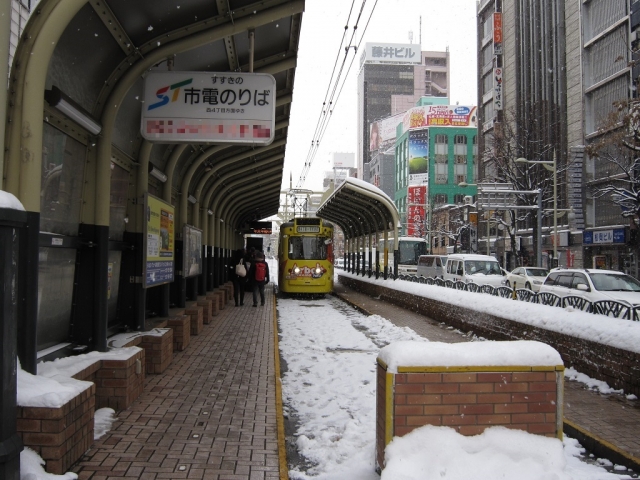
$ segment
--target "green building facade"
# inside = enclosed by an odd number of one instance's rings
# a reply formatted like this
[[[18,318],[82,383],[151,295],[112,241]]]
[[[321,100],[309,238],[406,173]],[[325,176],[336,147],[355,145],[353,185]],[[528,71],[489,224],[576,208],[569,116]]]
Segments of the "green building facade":
[[[407,233],[408,191],[409,185],[427,185],[427,196],[425,209],[428,214],[435,206],[447,204],[464,204],[464,196],[476,196],[477,186],[460,186],[460,183],[475,184],[477,179],[477,127],[432,126],[404,131],[401,123],[397,132],[395,148],[395,203],[400,213],[403,234]],[[428,138],[428,151],[424,162],[413,155],[415,143],[426,143]],[[424,222],[430,222],[427,217]]]

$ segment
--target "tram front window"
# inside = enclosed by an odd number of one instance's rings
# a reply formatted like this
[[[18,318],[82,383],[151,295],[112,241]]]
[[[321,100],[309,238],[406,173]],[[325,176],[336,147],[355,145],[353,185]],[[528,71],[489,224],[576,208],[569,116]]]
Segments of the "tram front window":
[[[288,254],[290,260],[323,260],[327,259],[327,250],[326,237],[291,237],[289,243],[289,249]]]

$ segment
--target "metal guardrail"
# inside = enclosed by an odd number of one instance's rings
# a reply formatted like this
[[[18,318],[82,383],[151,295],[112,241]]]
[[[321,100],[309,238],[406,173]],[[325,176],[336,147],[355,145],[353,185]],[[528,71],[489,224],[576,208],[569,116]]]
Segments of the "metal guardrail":
[[[636,321],[640,321],[640,307],[635,307],[629,303],[606,300],[591,302],[583,297],[575,296],[562,297],[550,292],[542,292],[536,293],[526,289],[513,289],[506,286],[495,287],[488,285],[480,285],[473,283],[466,283],[462,288],[462,282],[443,281],[441,278],[431,277],[400,275],[399,279],[423,284],[432,285],[459,290],[481,293],[532,303],[563,308],[571,307],[585,312],[603,315],[615,318]]]

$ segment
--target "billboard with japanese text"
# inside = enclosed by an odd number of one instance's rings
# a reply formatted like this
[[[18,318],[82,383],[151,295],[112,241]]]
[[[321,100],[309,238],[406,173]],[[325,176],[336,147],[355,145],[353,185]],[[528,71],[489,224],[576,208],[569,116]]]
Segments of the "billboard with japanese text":
[[[425,234],[426,208],[427,192],[427,186],[409,186],[407,193],[407,235],[413,237],[423,237]]]
[[[473,106],[447,105],[426,105],[424,106],[415,107],[405,112],[403,119],[403,131],[432,126],[439,127],[451,126],[454,127],[477,127],[477,107]]]
[[[144,199],[145,220],[143,224],[145,241],[144,243],[143,288],[173,282],[174,278],[174,207],[162,200],[147,193]]]
[[[408,179],[409,185],[426,185],[428,181],[429,151],[429,130],[425,128],[420,130],[410,131],[408,138],[408,159],[407,163],[408,173]]]
[[[141,133],[144,138],[152,142],[181,142],[200,143],[211,142],[231,144],[248,144],[267,145],[274,141],[276,86],[275,78],[268,74],[227,72],[169,72],[149,72],[145,78],[142,108]]]
[[[375,43],[366,43],[365,50],[363,57],[363,62],[367,63],[382,64],[386,63],[399,64],[421,64],[421,46],[416,44]]]

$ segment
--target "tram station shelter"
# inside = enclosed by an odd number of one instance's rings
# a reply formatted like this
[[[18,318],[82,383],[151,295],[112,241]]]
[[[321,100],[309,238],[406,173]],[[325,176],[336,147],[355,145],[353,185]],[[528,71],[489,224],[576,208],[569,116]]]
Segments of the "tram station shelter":
[[[398,275],[398,237],[399,215],[398,210],[393,200],[380,189],[369,183],[359,179],[349,177],[321,204],[316,213],[318,217],[334,222],[342,229],[345,239],[345,268],[353,272],[379,276],[379,267],[382,266],[382,272],[386,280],[389,268],[393,266],[393,275],[395,279]],[[388,252],[380,259],[381,253],[377,247],[379,240],[384,240],[384,246],[393,240],[392,250],[395,265],[388,265]],[[374,245],[378,258],[374,259],[372,255]],[[368,258],[364,255],[368,250]]]
[[[137,0],[41,0],[35,7],[19,41],[9,73],[8,90],[0,92],[2,145],[0,189],[15,196],[22,203],[17,267],[5,270],[2,285],[17,286],[11,295],[3,295],[3,325],[17,329],[17,353],[23,369],[35,374],[37,362],[74,352],[107,349],[107,338],[117,332],[143,330],[147,318],[168,315],[169,308],[178,307],[227,281],[226,263],[234,249],[241,248],[251,222],[277,213],[293,92],[304,0]],[[2,364],[3,386],[15,380],[15,351],[3,345]],[[17,228],[10,214],[0,211],[0,227]],[[0,31],[9,31],[9,12],[3,12]],[[0,43],[0,57],[8,58],[8,45]],[[10,234],[3,246],[15,247]],[[9,412],[2,404],[3,418]]]

